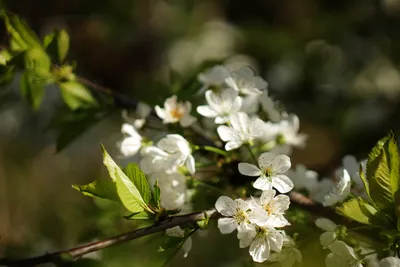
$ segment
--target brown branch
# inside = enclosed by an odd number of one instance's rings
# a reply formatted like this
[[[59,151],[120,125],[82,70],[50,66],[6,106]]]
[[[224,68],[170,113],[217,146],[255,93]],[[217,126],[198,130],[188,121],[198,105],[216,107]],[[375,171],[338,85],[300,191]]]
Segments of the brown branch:
[[[214,209],[211,210],[171,217],[159,223],[143,228],[122,234],[103,240],[67,250],[55,252],[53,253],[31,258],[20,260],[4,259],[0,260],[0,266],[18,267],[23,266],[33,266],[45,263],[60,263],[79,258],[86,254],[118,244],[132,240],[171,228],[177,226],[184,226],[206,218],[206,217],[215,218],[219,217],[218,212]]]

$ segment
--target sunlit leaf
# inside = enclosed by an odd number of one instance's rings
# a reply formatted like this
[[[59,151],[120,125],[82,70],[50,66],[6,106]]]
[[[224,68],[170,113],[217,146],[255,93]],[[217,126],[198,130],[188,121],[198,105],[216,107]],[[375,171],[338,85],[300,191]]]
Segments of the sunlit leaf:
[[[116,183],[117,191],[119,197],[124,206],[130,211],[134,213],[144,211],[145,209],[149,210],[140,193],[134,184],[129,178],[114,161],[111,157],[107,152],[103,146],[101,146],[103,153],[103,163],[107,168],[110,176],[112,180]]]
[[[145,175],[136,164],[129,164],[128,166],[123,169],[125,173],[134,184],[140,193],[142,197],[146,204],[150,203],[151,197],[151,192],[149,184],[147,179]]]
[[[70,109],[75,110],[79,108],[83,108],[97,105],[96,101],[93,97],[90,92],[83,84],[76,82],[60,82],[59,85],[63,99]]]
[[[79,191],[83,194],[90,197],[94,197],[111,200],[115,201],[119,201],[119,197],[118,197],[115,183],[109,180],[96,180],[86,185],[72,185],[73,188]]]
[[[399,158],[397,145],[392,132],[388,136],[380,140],[372,150],[368,157],[367,170],[367,177],[371,199],[372,199],[378,209],[391,209],[388,212],[394,211],[393,206],[394,208],[395,195],[399,188]]]
[[[342,215],[348,218],[363,224],[371,224],[371,220],[376,211],[373,207],[359,198],[353,198],[348,201],[344,203],[340,206],[336,208],[337,212]]]

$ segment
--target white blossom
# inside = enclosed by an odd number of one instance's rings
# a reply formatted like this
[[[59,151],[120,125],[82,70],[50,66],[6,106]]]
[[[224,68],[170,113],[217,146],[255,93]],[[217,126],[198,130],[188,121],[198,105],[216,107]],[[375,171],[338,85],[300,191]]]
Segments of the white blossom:
[[[387,257],[383,259],[380,262],[380,267],[400,267],[400,259],[395,257]]]
[[[318,203],[322,204],[326,195],[329,194],[334,185],[335,185],[332,179],[326,178],[324,178],[320,180],[315,188],[315,189],[310,192],[310,198]]]
[[[191,103],[187,101],[183,103],[177,101],[177,97],[175,95],[165,100],[164,105],[164,109],[159,106],[155,106],[155,110],[158,116],[162,119],[164,124],[175,123],[179,122],[182,127],[188,127],[193,124],[196,120],[196,118],[190,115],[191,109]]]
[[[248,114],[241,112],[237,112],[239,113],[234,114],[229,117],[230,126],[223,125],[218,127],[217,131],[221,139],[226,142],[225,149],[228,151],[239,148],[243,144],[247,143],[252,142],[262,134],[265,124],[261,119],[257,118],[249,118]]]
[[[349,174],[348,174],[347,170],[343,169],[340,174],[340,180],[333,187],[330,193],[324,197],[323,207],[324,206],[331,206],[346,199],[349,196],[351,187],[351,182]]]
[[[249,220],[254,223],[260,226],[281,227],[286,226],[290,224],[284,216],[285,211],[289,208],[290,199],[287,195],[282,195],[275,196],[277,191],[273,190],[265,190],[262,194],[259,199],[254,199],[250,202],[250,206],[252,211],[249,215]]]
[[[185,205],[186,199],[187,190],[186,179],[183,175],[177,172],[169,173],[164,172],[160,171],[161,172],[156,172],[151,174],[149,178],[151,184],[154,184],[158,179],[158,185],[161,191],[160,200],[161,205],[167,209],[181,209]]]
[[[260,95],[263,90],[267,88],[267,82],[260,77],[256,76],[252,68],[248,66],[239,69],[233,72],[231,76],[225,79],[225,83],[231,88],[235,90],[244,95]]]
[[[306,189],[309,193],[315,190],[318,185],[318,173],[314,171],[310,170],[308,170],[305,166],[301,164],[297,164],[294,170],[293,168],[289,170],[288,169],[287,175],[292,181],[296,190]]]
[[[283,243],[283,247],[281,251],[279,252],[272,252],[268,260],[272,262],[279,262],[281,267],[291,267],[297,262],[301,263],[302,259],[302,255],[300,251],[296,248],[294,240],[288,236],[287,236],[285,232],[282,232],[284,238]]]
[[[290,114],[287,118],[283,120],[278,123],[280,129],[278,138],[280,143],[300,148],[304,147],[306,139],[307,139],[307,135],[300,133],[299,134],[299,130],[300,124],[299,119],[296,115],[292,114]]]
[[[257,189],[263,190],[267,190],[275,188],[282,193],[286,193],[293,189],[294,186],[291,180],[284,174],[291,166],[290,158],[285,155],[276,155],[269,152],[265,152],[259,157],[258,162],[259,167],[252,164],[246,163],[239,163],[238,167],[241,174],[249,176],[258,176],[258,179],[254,182],[253,186]]]
[[[182,230],[180,226],[176,226],[166,230],[166,234],[169,236],[176,237],[184,238],[185,237],[185,233],[183,229]],[[184,252],[184,256],[185,258],[189,255],[188,254],[192,248],[192,240],[190,236],[186,238],[186,239],[182,246],[182,248]]]
[[[284,238],[282,232],[277,230],[272,227],[263,227],[255,225],[250,224],[240,228],[238,232],[237,236],[240,241],[239,246],[240,244],[241,249],[250,245],[249,252],[255,262],[263,262],[269,259],[271,251],[280,252],[282,248]]]
[[[131,124],[136,128],[134,129],[141,129],[145,123],[148,116],[150,115],[151,111],[151,107],[143,102],[139,102],[133,115],[131,117],[127,110],[123,110],[122,112],[122,116],[126,122],[130,123]]]
[[[273,100],[268,94],[265,90],[262,95],[259,97],[259,101],[261,105],[262,110],[267,114],[270,121],[274,122],[278,122],[288,117],[288,115],[286,112],[282,112],[277,108],[278,104],[275,102]]]
[[[363,172],[365,172],[366,168],[366,160],[359,162],[357,160],[353,155],[347,155],[343,157],[342,162],[343,168],[347,170],[351,179],[354,183],[352,186],[352,191],[356,194],[364,198],[368,198],[359,172],[360,170],[360,164],[362,167]]]
[[[142,156],[142,160],[140,162],[140,166],[144,173],[149,174],[155,172],[161,171],[172,172],[176,172],[178,167],[185,165],[190,173],[194,174],[195,170],[195,162],[194,158],[191,154],[191,150],[188,142],[182,136],[175,134],[170,134],[160,140],[157,144],[157,146],[153,146],[145,147],[141,152]]]
[[[231,89],[226,89],[215,93],[210,90],[206,91],[205,95],[208,105],[205,105],[197,107],[197,112],[203,116],[211,118],[215,118],[215,123],[220,124],[225,123],[229,120],[229,116],[238,112],[240,108],[242,103],[242,99],[235,90]]]
[[[326,258],[325,262],[327,267],[363,267],[360,260],[355,253],[353,248],[349,246],[345,243],[343,241],[339,241],[337,240],[330,245],[329,248],[331,252]]]
[[[220,65],[217,65],[198,75],[198,79],[203,85],[202,89],[200,89],[200,92],[204,92],[205,89],[221,89],[225,82],[225,79],[232,75],[229,69],[224,66]]]
[[[123,134],[127,135],[123,140],[120,145],[120,150],[123,155],[127,157],[132,156],[134,156],[139,151],[142,146],[142,138],[141,136],[135,129],[132,125],[125,123],[124,123],[121,130]]]
[[[325,231],[324,233],[320,235],[320,242],[323,247],[327,247],[331,244],[336,240],[337,236],[336,232],[337,226],[334,222],[328,219],[324,218],[318,218],[315,222],[316,226]]]
[[[222,215],[226,217],[218,219],[218,227],[222,234],[227,234],[231,233],[235,230],[240,226],[248,223],[248,216],[247,211],[249,208],[248,204],[242,199],[237,199],[233,200],[226,196],[222,196],[218,198],[215,204],[215,209]]]

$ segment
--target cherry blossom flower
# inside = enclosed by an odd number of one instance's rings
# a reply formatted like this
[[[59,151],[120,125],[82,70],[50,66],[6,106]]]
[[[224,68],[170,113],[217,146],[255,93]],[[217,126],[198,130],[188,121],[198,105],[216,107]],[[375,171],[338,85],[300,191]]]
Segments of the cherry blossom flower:
[[[331,244],[336,240],[337,236],[336,232],[337,226],[334,222],[328,219],[324,218],[318,218],[315,222],[316,226],[325,231],[324,233],[320,235],[320,242],[323,247],[327,247]]]
[[[279,143],[288,145],[300,148],[304,147],[306,139],[307,139],[307,135],[300,133],[299,132],[300,122],[299,124],[299,119],[296,115],[292,114],[290,114],[287,118],[283,120],[278,123],[280,129],[278,137],[278,141]]]
[[[254,199],[250,202],[250,206],[252,210],[249,215],[249,220],[254,223],[260,226],[281,227],[286,226],[290,224],[284,216],[285,211],[289,208],[290,200],[288,196],[284,195],[280,195],[276,196],[276,190],[265,190],[262,194],[259,199]]]
[[[290,158],[285,155],[276,155],[269,152],[265,152],[259,157],[258,162],[259,167],[252,164],[246,163],[239,163],[238,167],[241,174],[249,176],[258,176],[258,178],[253,185],[254,188],[262,190],[269,190],[275,188],[282,193],[286,193],[293,189],[294,186],[292,181],[284,174],[291,166]]]
[[[261,119],[257,118],[249,118],[248,114],[241,112],[237,112],[239,113],[234,114],[229,117],[230,126],[223,125],[218,127],[217,131],[221,139],[226,142],[225,149],[228,151],[239,148],[242,144],[253,142],[256,138],[260,137],[266,124]]]
[[[182,136],[175,134],[170,134],[163,138],[158,142],[156,146],[145,147],[141,152],[142,156],[143,156],[140,165],[141,169],[147,174],[160,171],[172,172],[176,172],[178,167],[185,165],[190,173],[194,174],[195,170],[195,162],[194,158],[191,154],[191,150],[188,142]]]
[[[340,174],[340,178],[339,182],[335,184],[330,193],[324,197],[324,199],[323,206],[331,206],[346,199],[349,196],[351,187],[351,182],[350,177],[347,171],[348,170],[343,169]]]
[[[190,115],[191,107],[191,103],[187,101],[183,103],[177,101],[177,97],[175,95],[165,100],[164,104],[164,108],[157,106],[155,108],[157,115],[162,119],[164,124],[175,123],[179,122],[182,127],[188,127],[193,124],[196,120],[196,118]]]
[[[337,240],[330,245],[329,246],[330,251],[331,249],[331,253],[327,256],[325,261],[326,265],[326,267],[363,267],[360,260],[355,253],[353,248],[349,246],[345,243],[342,241]]]
[[[282,248],[283,242],[283,235],[281,231],[279,231],[272,227],[263,227],[256,225],[251,224],[246,226],[239,229],[237,236],[240,241],[239,246],[240,244],[241,249],[250,245],[249,252],[255,262],[259,262],[260,263],[265,261],[269,258],[271,251],[280,252]]]
[[[263,90],[267,88],[267,82],[260,77],[256,76],[252,68],[248,66],[239,69],[233,72],[231,76],[225,79],[225,83],[230,87],[235,90],[244,95],[260,95]]]
[[[306,189],[309,193],[315,190],[318,185],[318,173],[314,171],[310,170],[308,170],[305,166],[301,164],[297,164],[295,168],[296,169],[292,169],[288,170],[287,175],[292,181],[296,190]]]
[[[220,124],[225,123],[229,120],[229,116],[238,112],[241,106],[242,99],[235,90],[231,89],[225,89],[221,91],[216,93],[210,90],[206,91],[205,95],[208,105],[205,105],[197,107],[197,112],[203,116],[211,118],[215,118],[215,123]]]
[[[383,259],[380,262],[380,267],[400,267],[400,259],[395,257],[387,257]]]
[[[231,74],[230,70],[226,67],[221,65],[217,65],[198,75],[198,79],[203,85],[202,89],[200,89],[200,92],[204,92],[204,90],[209,89],[218,89],[222,88],[225,82],[225,79],[231,76]]]
[[[122,130],[121,130],[123,134],[127,135],[123,140],[120,145],[120,150],[123,155],[127,157],[132,156],[134,156],[139,151],[142,146],[142,138],[140,134],[138,134],[134,127],[130,124],[124,123],[122,126]]]
[[[272,252],[269,257],[268,261],[275,262],[279,262],[281,267],[291,267],[297,262],[301,263],[302,259],[302,255],[300,251],[296,248],[294,240],[288,236],[287,236],[285,232],[282,232],[282,233],[284,237],[282,250],[279,252]]]
[[[133,115],[134,116],[129,115],[127,110],[123,110],[122,112],[122,116],[125,121],[131,124],[136,128],[134,129],[140,129],[142,128],[151,112],[151,107],[143,102],[139,102]]]
[[[233,200],[226,196],[220,196],[215,204],[216,210],[221,214],[227,218],[220,218],[218,221],[218,227],[222,234],[227,234],[231,233],[235,230],[241,225],[248,224],[248,216],[247,211],[249,208],[248,204],[242,199],[237,199]]]

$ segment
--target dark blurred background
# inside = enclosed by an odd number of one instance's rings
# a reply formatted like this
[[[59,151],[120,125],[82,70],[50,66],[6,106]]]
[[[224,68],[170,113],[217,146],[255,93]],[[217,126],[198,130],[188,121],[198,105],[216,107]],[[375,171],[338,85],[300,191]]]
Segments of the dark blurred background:
[[[222,60],[248,62],[268,81],[270,95],[283,103],[289,111],[299,115],[301,123],[301,130],[310,135],[306,149],[294,153],[294,160],[318,171],[322,176],[329,175],[340,162],[344,154],[352,153],[362,160],[375,142],[391,129],[397,134],[400,128],[400,71],[400,0],[312,0],[250,1],[204,0],[200,1],[114,0],[59,1],[41,0],[2,0],[1,5],[26,19],[39,35],[43,36],[55,28],[66,28],[71,38],[71,48],[68,60],[77,60],[77,72],[83,76],[112,89],[152,103],[162,100],[158,81],[168,82],[168,74],[172,70],[185,80],[204,62]],[[0,115],[0,256],[26,256],[64,248],[131,229],[133,224],[120,221],[120,211],[107,203],[95,202],[82,196],[71,188],[71,184],[83,184],[105,175],[98,144],[102,143],[117,155],[116,143],[120,138],[121,114],[115,113],[94,126],[62,152],[56,155],[54,135],[44,130],[52,113],[52,104],[61,98],[50,89],[39,112],[33,112],[19,95],[17,78],[12,85],[1,90]],[[196,235],[192,251],[185,260],[179,254],[169,262],[169,266],[243,266],[248,259],[247,249],[239,250],[235,236],[220,236],[213,227],[208,234]],[[146,246],[156,247],[157,237],[151,237],[92,256],[104,258],[104,266],[151,266],[156,257],[146,250]]]

